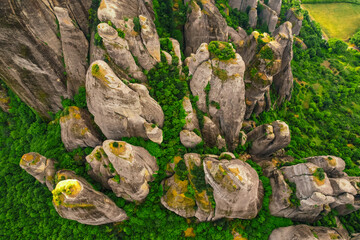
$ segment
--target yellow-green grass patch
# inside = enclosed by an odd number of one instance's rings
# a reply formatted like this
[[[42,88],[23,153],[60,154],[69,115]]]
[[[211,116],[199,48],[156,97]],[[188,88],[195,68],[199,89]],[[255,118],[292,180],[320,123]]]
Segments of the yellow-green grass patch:
[[[307,10],[308,10],[312,18],[321,25],[323,31],[328,38],[338,38],[343,40],[347,40],[360,29],[360,5],[348,3],[317,3],[315,4],[303,4],[302,7]]]

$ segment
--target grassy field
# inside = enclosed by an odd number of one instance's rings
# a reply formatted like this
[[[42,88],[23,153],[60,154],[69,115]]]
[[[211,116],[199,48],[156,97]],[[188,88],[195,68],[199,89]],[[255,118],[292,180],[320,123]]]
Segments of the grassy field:
[[[360,5],[347,3],[320,3],[318,4],[303,4],[302,7],[307,10],[308,10],[312,18],[320,24],[323,30],[327,37],[332,38],[338,38],[344,40],[348,40],[356,31],[360,29]]]

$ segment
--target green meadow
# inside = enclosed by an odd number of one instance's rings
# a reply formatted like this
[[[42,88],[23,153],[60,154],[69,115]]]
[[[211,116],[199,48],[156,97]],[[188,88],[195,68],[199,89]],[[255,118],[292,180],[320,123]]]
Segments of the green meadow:
[[[302,7],[309,11],[312,18],[321,25],[322,29],[328,38],[338,38],[343,40],[347,40],[360,29],[360,5],[356,4],[346,3],[313,3],[311,4],[303,4]]]

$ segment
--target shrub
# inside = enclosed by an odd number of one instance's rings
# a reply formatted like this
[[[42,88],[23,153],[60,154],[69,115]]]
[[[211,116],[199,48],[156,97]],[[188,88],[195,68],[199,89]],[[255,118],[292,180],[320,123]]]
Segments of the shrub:
[[[226,42],[214,41],[212,43],[211,41],[208,47],[209,50],[213,55],[221,60],[225,60],[234,59],[235,57],[235,52],[231,44]]]

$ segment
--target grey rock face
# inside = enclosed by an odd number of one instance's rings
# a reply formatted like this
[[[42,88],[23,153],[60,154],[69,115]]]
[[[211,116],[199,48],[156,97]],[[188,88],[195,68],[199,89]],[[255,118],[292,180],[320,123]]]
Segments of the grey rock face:
[[[321,167],[309,162],[281,168],[280,170],[276,169],[266,171],[269,178],[273,190],[269,208],[272,215],[289,218],[296,221],[313,222],[319,219],[329,213],[333,209],[337,210],[340,215],[345,215],[360,209],[359,201],[355,200],[359,193],[359,188],[356,186],[360,179],[356,177],[348,177],[344,174],[337,174],[338,177],[328,178],[327,172],[324,171],[323,176],[319,175],[319,171],[321,172]],[[298,198],[298,203],[295,202],[293,198]],[[334,159],[333,164],[337,162]]]
[[[79,147],[95,147],[101,143],[101,139],[99,134],[95,128],[92,122],[91,115],[85,110],[74,106],[68,107],[68,114],[60,118],[61,134],[62,141],[68,151],[74,150]]]
[[[279,15],[281,10],[282,0],[269,0],[267,5]]]
[[[1,0],[0,12],[2,12],[0,28],[0,52],[2,57],[0,61],[0,73],[1,77],[10,88],[27,104],[33,108],[44,117],[49,117],[48,112],[56,112],[62,108],[61,103],[61,96],[68,97],[66,86],[66,78],[63,73],[66,71],[61,60],[62,56],[62,44],[60,39],[57,35],[57,28],[54,10],[54,6],[67,7],[70,9],[77,9],[72,19],[83,24],[80,25],[88,26],[87,20],[88,10],[92,1],[82,1],[78,0],[72,1],[67,4],[63,1],[42,1],[38,0],[20,1],[9,1]],[[73,41],[74,46],[84,45],[81,38],[81,42]],[[81,6],[81,8],[74,7]]]
[[[263,188],[256,171],[247,164],[241,160],[233,159],[231,161],[225,160],[218,161],[218,160],[210,158],[205,158],[203,162],[206,180],[214,190],[214,198],[216,203],[215,214],[213,220],[219,219],[223,217],[232,218],[250,219],[256,217],[262,205]]]
[[[257,11],[255,8],[251,8],[248,15],[249,17],[249,26],[252,28],[256,28],[258,16]]]
[[[193,109],[192,104],[189,98],[188,97],[184,97],[183,102],[182,104],[185,111],[186,115],[185,119],[186,121],[184,128],[186,130],[192,131],[195,129],[200,129],[199,127],[199,123],[197,118],[196,111]]]
[[[292,32],[295,36],[299,35],[302,26],[303,16],[301,14],[296,12],[295,9],[289,9],[286,14],[287,21],[291,22],[292,24]]]
[[[162,127],[164,119],[164,115],[160,106],[150,96],[145,86],[138,84],[131,84],[127,85],[117,77],[108,65],[102,61],[96,61],[90,67],[87,74],[86,86],[87,96],[87,102],[89,110],[94,116],[95,123],[98,125],[106,137],[110,139],[119,139],[123,137],[129,137],[133,136],[140,137],[151,140],[158,143],[162,143],[162,130],[158,127]]]
[[[213,221],[222,218],[236,218],[247,219],[254,218],[257,214],[261,207],[263,194],[262,185],[255,170],[243,161],[237,159],[227,160],[217,160],[220,158],[214,155],[208,156],[203,160],[199,154],[184,154],[184,160],[180,159],[175,159],[173,169],[177,172],[181,169],[189,171],[187,177],[183,179],[176,173],[162,183],[167,191],[160,201],[165,207],[183,217],[195,217],[201,221]],[[195,200],[187,196],[189,188],[193,188],[195,195]],[[216,203],[216,207],[211,204],[209,192],[213,192],[214,199]],[[224,153],[221,157],[229,156],[230,158],[235,157],[230,153]],[[206,188],[200,187],[206,185]],[[203,181],[202,185],[198,185]]]
[[[55,189],[52,191],[53,197],[53,205],[61,217],[68,219],[77,221],[83,224],[92,225],[99,225],[124,221],[128,218],[124,210],[118,208],[112,200],[102,193],[94,190],[90,184],[84,179],[78,176],[76,176],[74,172],[65,170],[57,171],[57,177],[58,182]]]
[[[130,64],[135,69],[134,62],[135,58],[137,59],[140,67],[146,70],[152,69],[156,64],[156,63],[161,61],[160,52],[160,44],[159,39],[153,19],[152,3],[141,0],[131,1],[129,0],[120,2],[113,0],[103,0],[98,11],[98,16],[101,21],[106,22],[111,21],[115,28],[120,30],[125,34],[124,39],[120,41],[116,36],[116,31],[112,30],[107,30],[107,34],[110,34],[107,39],[109,45],[107,47],[118,53],[117,56],[112,56],[114,59],[116,64],[119,64],[115,61],[121,61],[120,68],[124,64]],[[128,62],[124,59],[121,59],[122,53],[125,53],[125,49],[133,55],[134,59],[131,59],[127,52],[126,57],[129,61]],[[138,76],[140,80],[144,81],[144,77],[141,72],[137,72]],[[135,17],[138,21],[138,25],[135,25],[134,21]]]
[[[338,157],[334,156],[314,156],[316,157],[312,157],[306,158],[307,161],[312,163],[324,169],[324,170],[328,176],[333,177],[340,177],[344,176],[345,173],[342,171],[345,169],[345,165],[346,165],[344,160]]]
[[[194,74],[190,84],[190,88],[193,95],[199,98],[197,105],[199,109],[210,116],[212,121],[217,127],[225,138],[229,148],[232,149],[237,146],[239,139],[239,135],[245,111],[245,105],[243,75],[245,69],[245,65],[239,54],[235,54],[235,58],[228,60],[220,60],[214,56],[210,56],[207,44],[202,44],[196,53],[185,60],[189,67],[190,74]],[[206,139],[206,134],[203,133],[205,141],[211,141]],[[219,42],[220,49],[224,43]]]
[[[54,165],[55,163],[54,161],[34,152],[33,152],[23,155],[20,161],[20,167],[22,168],[28,173],[34,177],[40,182],[43,184],[45,183],[49,190],[52,191],[54,187],[54,178],[56,170]]]
[[[247,141],[252,142],[252,146],[249,153],[257,158],[264,158],[269,156],[279,150],[285,147],[290,144],[291,138],[290,131],[288,125],[284,122],[278,120],[270,124],[260,125],[262,126],[257,127],[253,130],[247,134]]]
[[[65,69],[67,73],[67,90],[69,95],[71,96],[75,95],[78,91],[80,86],[85,86],[85,79],[87,68],[88,68],[87,59],[89,44],[84,34],[75,24],[70,17],[68,9],[65,8],[55,7],[55,13],[59,23],[60,29],[62,47],[64,58],[65,65]]]
[[[255,0],[229,0],[229,4],[231,8],[234,8],[239,10],[243,12],[245,12],[249,6],[251,8],[256,8],[257,6],[257,1]]]
[[[110,57],[114,62],[118,66],[128,74],[135,78],[140,80],[145,83],[146,77],[142,71],[137,65],[130,51],[128,44],[126,40],[118,36],[118,32],[114,28],[110,26],[106,23],[100,23],[97,28],[99,35],[102,37],[104,45]]]
[[[9,97],[7,92],[5,88],[3,88],[0,84],[0,108],[5,112],[9,112],[10,106],[10,97]]]
[[[218,9],[215,5],[213,0],[208,1],[203,1],[202,5],[203,9],[201,9],[199,5],[195,1],[191,1],[189,5],[191,10],[188,16],[187,21],[185,27],[185,42],[186,44],[185,55],[188,56],[193,53],[199,48],[202,43],[208,43],[212,41],[227,41],[228,37],[227,30],[226,32],[227,26],[225,19],[222,16]]]
[[[201,144],[202,138],[195,133],[195,132],[187,130],[184,130],[180,132],[180,140],[183,145],[188,148],[192,148],[196,147],[200,142]]]
[[[268,31],[271,33],[273,33],[276,27],[276,25],[278,21],[278,13],[268,6],[260,2],[259,4],[263,6],[263,9],[258,16],[262,23],[262,24],[266,24],[268,27]],[[273,0],[276,1],[278,0]],[[281,5],[280,6],[281,8]]]
[[[305,225],[297,225],[293,226],[278,228],[273,231],[269,237],[269,240],[293,240],[297,239],[306,240],[314,240],[319,239],[323,240],[338,239],[348,240],[350,238],[347,232],[342,228],[332,228],[320,227],[316,227]]]
[[[238,52],[245,57],[245,59],[248,63],[246,66],[245,78],[246,92],[246,103],[247,107],[245,119],[249,119],[252,113],[258,114],[266,110],[270,109],[271,105],[270,92],[270,86],[273,85],[279,97],[276,104],[279,105],[285,100],[290,100],[293,83],[293,78],[290,65],[293,55],[292,51],[293,39],[291,31],[291,23],[286,22],[273,32],[274,37],[273,38],[266,34],[259,35],[257,32],[253,32],[249,37],[241,37],[242,41],[237,41],[238,48]],[[256,49],[259,48],[257,42],[257,38],[261,38],[262,41],[266,43],[257,53]]]
[[[89,155],[85,158],[92,168],[89,172],[89,174],[101,183],[105,188],[110,189],[119,197],[122,197],[129,201],[143,201],[149,193],[149,187],[148,182],[153,180],[153,174],[159,170],[155,157],[151,156],[148,151],[143,148],[134,146],[125,142],[108,140],[103,143],[102,147],[98,147]]]

